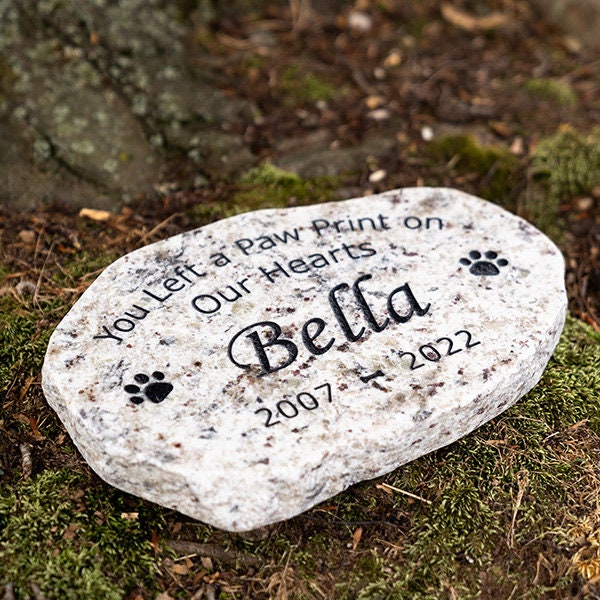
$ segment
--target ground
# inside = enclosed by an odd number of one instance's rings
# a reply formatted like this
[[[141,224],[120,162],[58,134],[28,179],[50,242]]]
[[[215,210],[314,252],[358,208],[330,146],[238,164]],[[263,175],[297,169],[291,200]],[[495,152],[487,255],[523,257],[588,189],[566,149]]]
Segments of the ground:
[[[186,29],[187,56],[195,58],[219,94],[241,108],[222,131],[209,126],[211,160],[202,161],[202,140],[167,143],[151,159],[163,169],[154,186],[122,184],[119,202],[93,206],[92,175],[85,180],[85,208],[112,208],[112,212],[81,212],[59,185],[57,195],[25,211],[4,205],[0,219],[0,597],[145,599],[194,598],[279,599],[600,598],[600,130],[600,64],[596,53],[552,29],[523,1],[401,2],[360,0],[352,6],[327,1],[327,11],[306,13],[308,2],[254,3],[255,11],[220,10],[219,3],[178,2],[179,18]],[[484,197],[532,221],[558,244],[566,258],[570,313],[561,342],[540,384],[516,406],[467,437],[376,480],[360,484],[292,520],[246,534],[228,534],[120,492],[103,483],[86,465],[41,393],[40,370],[50,332],[103,267],[129,250],[244,210],[324,201],[414,185],[447,185]],[[76,154],[55,156],[70,161],[69,182],[80,176]],[[156,133],[144,127],[134,133],[144,142]],[[234,148],[238,161],[219,169]],[[201,18],[192,9],[202,5],[209,14]],[[128,102],[126,86],[119,102]]]

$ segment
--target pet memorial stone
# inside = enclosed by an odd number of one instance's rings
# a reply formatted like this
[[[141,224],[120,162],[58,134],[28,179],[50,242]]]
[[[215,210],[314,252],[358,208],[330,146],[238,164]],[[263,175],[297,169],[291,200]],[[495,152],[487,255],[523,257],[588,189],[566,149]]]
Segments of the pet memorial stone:
[[[111,264],[86,291],[52,334],[43,369],[43,390],[86,460],[101,477],[116,487],[226,530],[243,531],[295,516],[357,482],[382,475],[411,460],[457,440],[511,406],[537,383],[558,341],[566,314],[563,258],[553,243],[529,223],[493,204],[453,189],[420,188],[396,190],[362,198],[304,207],[263,210],[235,216],[138,249]]]

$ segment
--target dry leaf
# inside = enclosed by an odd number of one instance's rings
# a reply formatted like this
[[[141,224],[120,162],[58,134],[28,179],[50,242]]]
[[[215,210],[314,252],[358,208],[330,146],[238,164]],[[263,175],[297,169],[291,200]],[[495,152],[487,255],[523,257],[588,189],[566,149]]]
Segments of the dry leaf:
[[[159,538],[157,533],[154,529],[152,532],[150,544],[155,553],[158,553],[160,550]]]
[[[179,564],[174,564],[169,567],[170,571],[178,575],[187,575],[189,572],[189,568],[187,565]]]
[[[32,471],[32,460],[31,453],[29,445],[25,443],[21,443],[20,447],[22,458],[22,475],[24,479],[28,479],[31,475]]]
[[[171,530],[171,532],[172,534],[176,534],[182,529],[183,523],[181,522],[176,522],[173,526]]]
[[[451,24],[461,29],[471,32],[492,30],[507,24],[510,21],[508,15],[498,12],[492,12],[487,15],[480,17],[474,16],[455,7],[445,2],[441,7],[441,13],[445,20]]]
[[[30,230],[23,230],[19,232],[18,236],[20,240],[27,244],[33,244],[36,240],[36,234],[34,231]]]
[[[599,574],[597,575],[596,575],[590,579],[589,578],[589,583],[596,585],[596,584],[600,583],[600,574]]]
[[[138,520],[139,516],[139,512],[122,512],[121,514],[121,518],[127,521],[133,521]]]
[[[390,68],[398,66],[402,63],[402,54],[400,50],[394,48],[387,56],[384,60],[383,65],[386,68]]]
[[[70,496],[71,500],[77,501],[81,500],[84,496],[86,492],[82,489],[76,489]]]
[[[366,105],[369,109],[373,109],[377,108],[381,106],[385,103],[385,99],[383,96],[375,95],[371,95],[364,99]]]
[[[355,531],[353,535],[353,539],[352,548],[355,551],[361,539],[363,531],[362,527],[358,527]]]
[[[67,528],[64,533],[63,535],[63,539],[67,540],[75,538],[77,529],[78,529],[78,525],[75,523],[71,523]]]
[[[93,209],[86,208],[82,208],[79,212],[79,216],[83,218],[88,218],[97,221],[105,221],[109,219],[113,215],[109,211]]]
[[[39,441],[43,440],[46,438],[40,432],[36,421],[35,418],[30,416],[29,419],[29,423],[33,433],[34,438]]]

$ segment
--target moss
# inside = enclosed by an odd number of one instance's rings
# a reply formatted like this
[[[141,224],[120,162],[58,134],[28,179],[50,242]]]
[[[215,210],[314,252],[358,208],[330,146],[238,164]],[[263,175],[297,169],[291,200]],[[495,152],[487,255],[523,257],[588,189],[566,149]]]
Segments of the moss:
[[[542,420],[552,429],[565,427],[589,417],[595,417],[600,405],[600,398],[597,393],[600,388],[600,335],[587,326],[573,318],[569,318],[566,329],[560,344],[555,351],[552,364],[545,374],[542,385],[536,388],[535,402],[527,402],[526,407],[534,409],[536,417]]]
[[[506,206],[509,202],[509,198],[513,195],[513,189],[518,185],[522,178],[522,168],[517,158],[503,147],[490,145],[480,145],[473,137],[466,135],[450,135],[441,137],[429,143],[425,150],[427,156],[434,160],[446,162],[451,169],[462,175],[474,175],[478,177],[477,193],[484,198]]]
[[[305,180],[293,173],[285,171],[269,163],[250,170],[241,176],[238,187],[229,200],[195,205],[189,214],[196,224],[201,225],[217,220],[253,210],[272,208],[283,208],[296,205],[302,205],[333,200],[337,198],[336,194],[339,184],[338,178],[326,177]]]
[[[331,100],[338,92],[337,88],[315,73],[304,69],[298,66],[290,66],[283,69],[281,73],[278,88],[284,103],[289,106],[298,106],[307,103],[313,103],[320,100],[325,101]]]
[[[301,181],[299,176],[291,172],[281,169],[270,163],[265,163],[246,172],[241,178],[242,183],[257,185],[272,185],[280,187],[292,187]]]
[[[82,280],[89,281],[93,280],[103,270],[123,254],[117,251],[104,251],[100,253],[90,250],[82,250],[63,260],[60,271],[54,273],[53,279],[55,283],[69,287],[80,284]]]
[[[338,592],[340,600],[373,600],[379,598],[385,598],[386,581],[388,577],[386,571],[390,570],[386,559],[373,550],[363,553],[356,562],[354,571],[349,581],[338,585]]]
[[[577,105],[578,99],[574,89],[566,82],[557,79],[547,78],[530,78],[525,85],[525,89],[530,96],[535,99],[545,100],[549,100],[559,105],[570,107]]]
[[[53,327],[67,310],[71,294],[49,297],[42,297],[35,300],[30,296],[18,297],[8,294],[0,298],[0,364],[0,401],[9,388],[13,388],[16,381],[23,381],[33,375],[37,375],[41,369],[45,352]],[[58,287],[73,288],[81,284],[82,279],[91,278],[118,257],[118,253],[99,253],[90,251],[80,252],[65,259],[59,270],[53,270],[52,281]],[[8,273],[6,267],[0,265],[0,282]]]
[[[21,483],[10,491],[0,487],[0,586],[12,581],[18,597],[24,597],[31,589],[31,583],[36,584],[48,600],[59,599],[100,598],[120,600],[128,591],[142,586],[152,589],[153,576],[157,571],[151,539],[163,529],[163,521],[156,511],[141,501],[135,500],[107,486],[90,486],[83,476],[66,470],[49,470],[28,481]]]
[[[568,128],[541,140],[532,153],[530,166],[531,182],[524,204],[525,216],[534,222],[539,228],[557,242],[562,239],[563,227],[557,216],[561,203],[578,196],[589,194],[593,188],[600,183],[600,130],[595,130],[588,137]]]
[[[232,206],[224,216],[228,216],[249,210],[283,207],[335,200],[339,181],[335,177],[326,177],[304,180],[294,174],[283,171],[271,165],[264,165],[257,170],[253,170],[242,178],[243,186],[233,197]]]
[[[44,311],[53,307],[56,303],[45,302],[37,306],[20,305],[10,297],[0,298],[0,320],[3,324],[0,328],[0,399],[7,391],[17,376],[22,379],[36,373],[40,370],[48,340],[52,331],[43,320]]]
[[[342,550],[339,538],[322,532],[312,533],[303,545],[302,549],[297,549],[295,555],[295,561],[298,573],[303,579],[312,579],[320,564],[323,563],[323,557],[327,555],[330,559],[328,562],[331,564],[331,557],[339,555]]]
[[[553,199],[559,201],[576,196],[590,193],[593,187],[600,184],[600,129],[595,130],[589,136],[584,136],[572,129],[568,128],[540,141],[533,153],[531,166],[533,174],[538,178],[546,180]]]

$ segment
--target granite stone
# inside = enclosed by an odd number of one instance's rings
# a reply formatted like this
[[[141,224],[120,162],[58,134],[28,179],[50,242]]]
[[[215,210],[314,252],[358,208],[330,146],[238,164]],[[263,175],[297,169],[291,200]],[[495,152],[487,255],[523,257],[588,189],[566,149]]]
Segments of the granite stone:
[[[566,314],[563,258],[553,243],[529,223],[495,205],[456,190],[424,187],[395,190],[367,197],[305,207],[257,211],[229,218],[136,250],[113,263],[90,286],[52,334],[43,369],[43,390],[84,457],[100,476],[114,486],[226,530],[243,531],[292,517],[360,481],[374,478],[456,440],[510,407],[537,383],[558,341]]]

